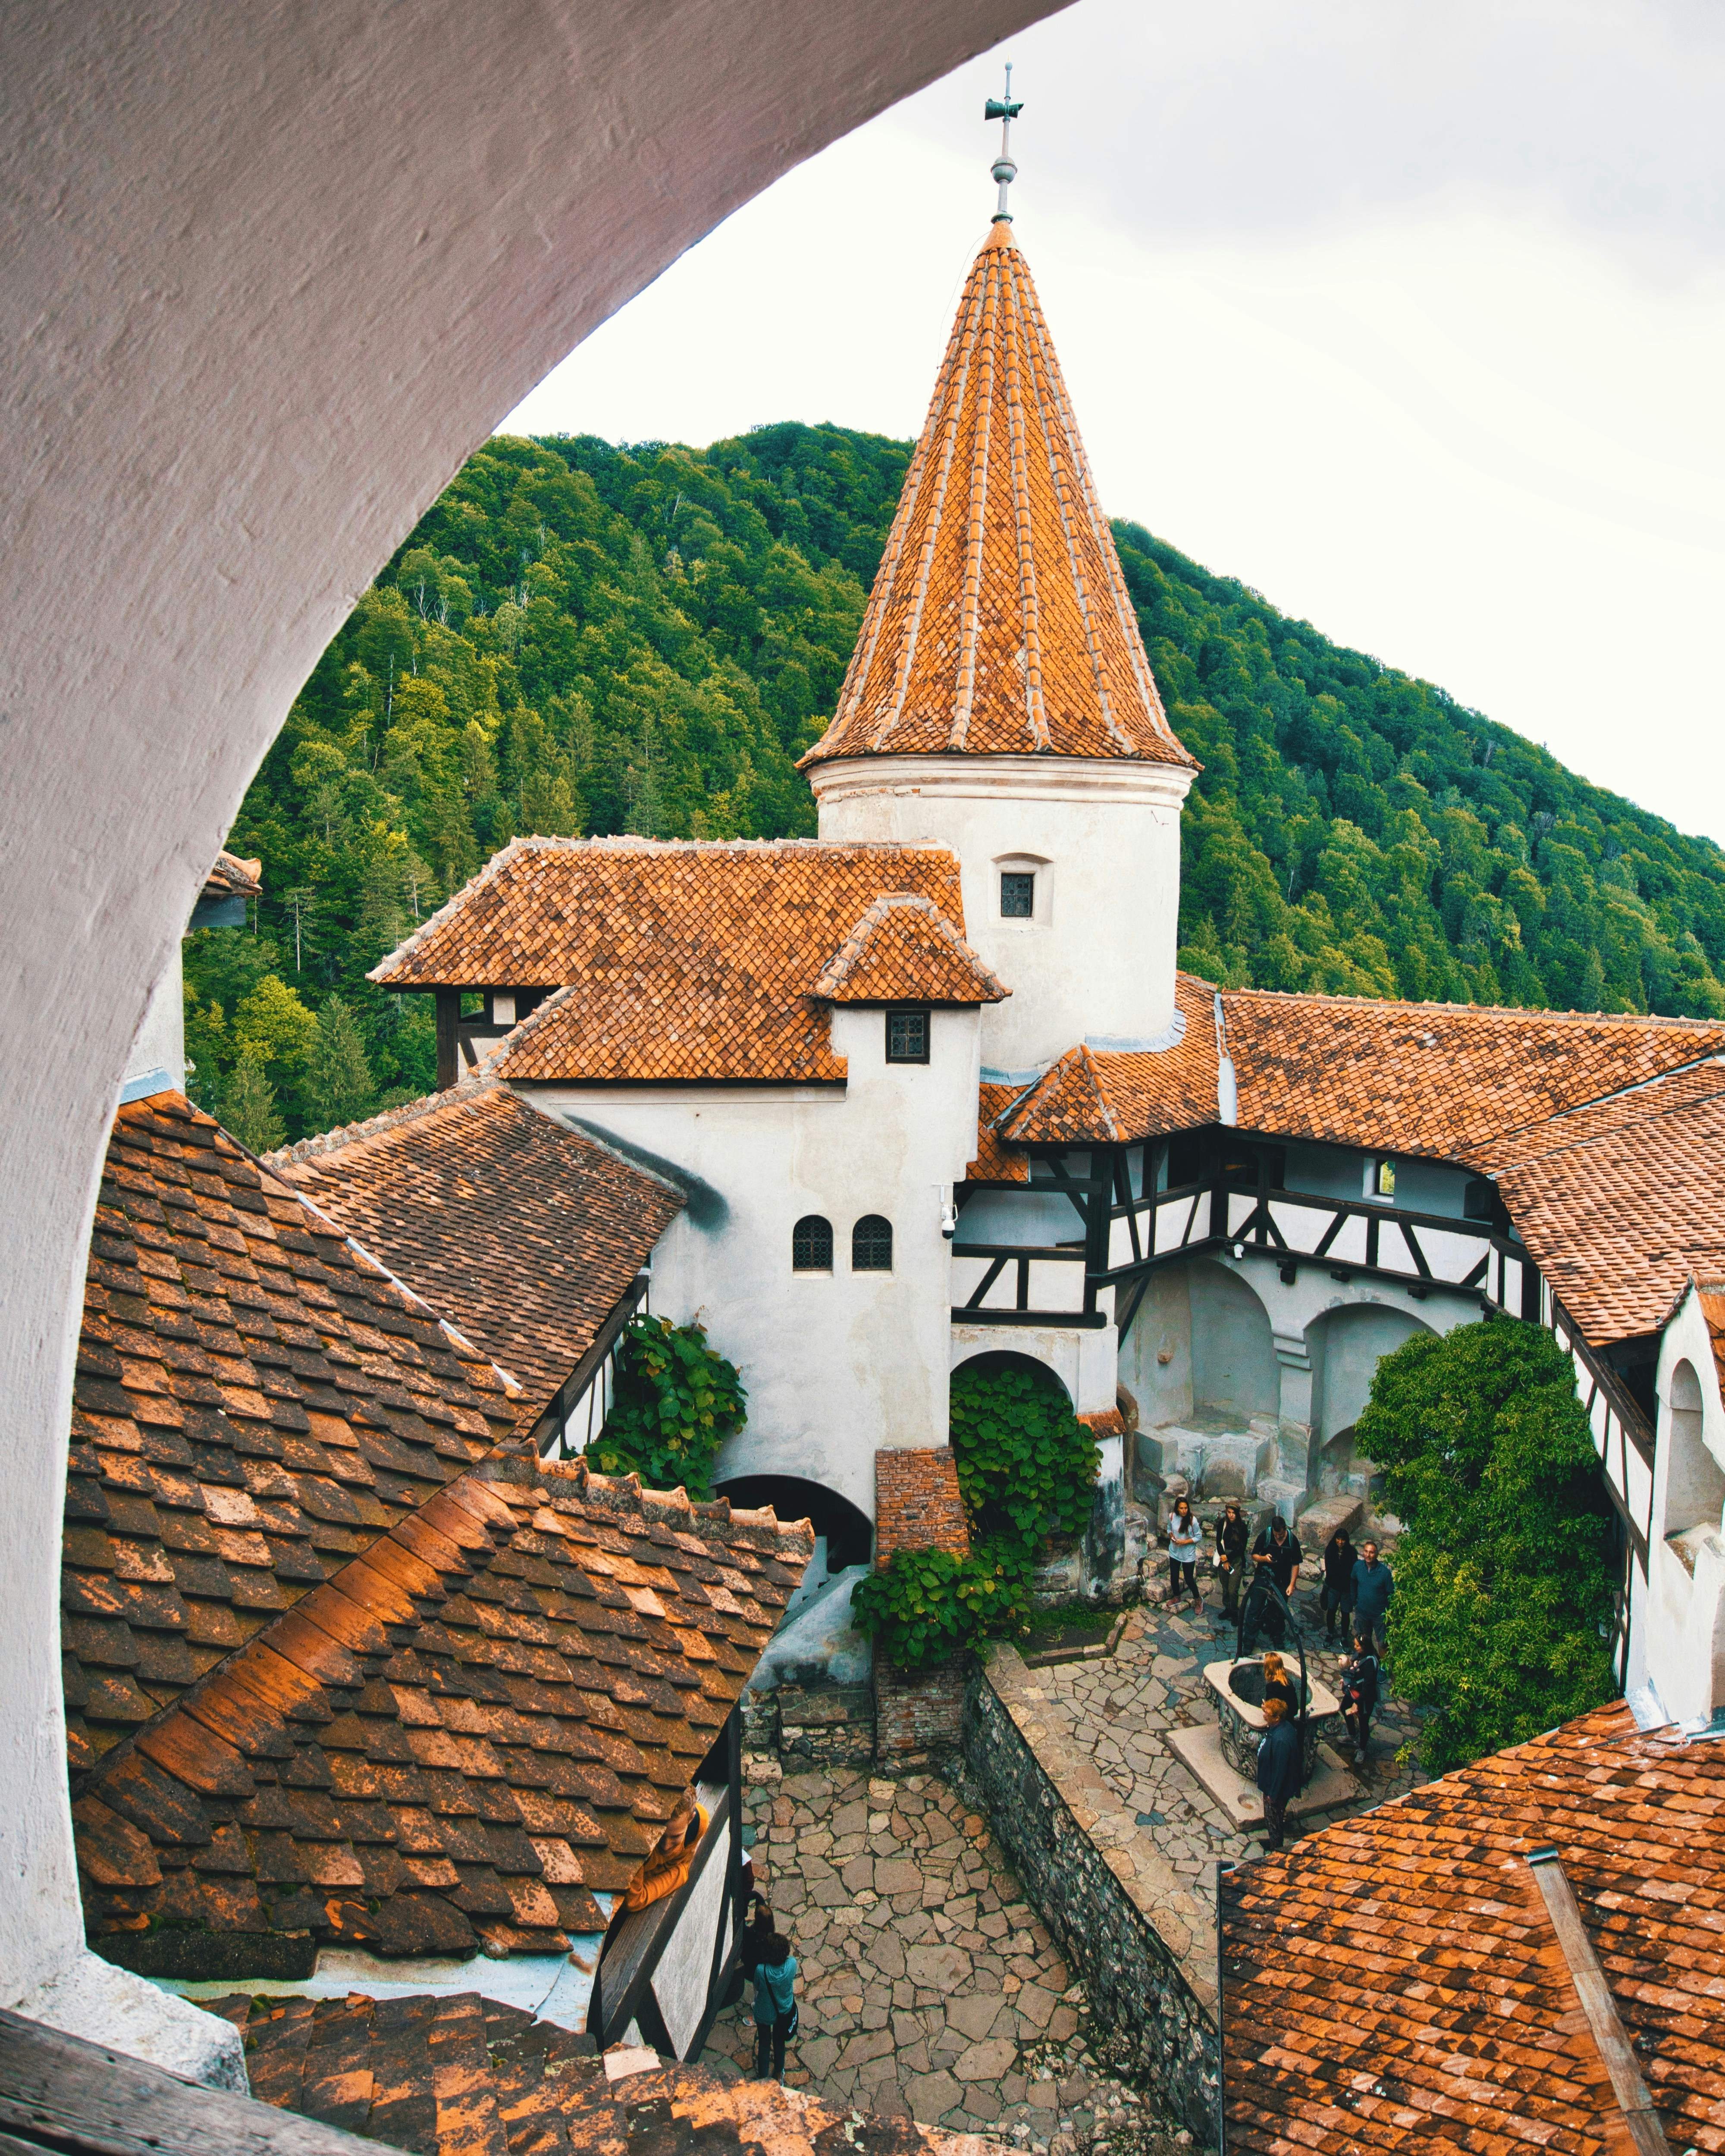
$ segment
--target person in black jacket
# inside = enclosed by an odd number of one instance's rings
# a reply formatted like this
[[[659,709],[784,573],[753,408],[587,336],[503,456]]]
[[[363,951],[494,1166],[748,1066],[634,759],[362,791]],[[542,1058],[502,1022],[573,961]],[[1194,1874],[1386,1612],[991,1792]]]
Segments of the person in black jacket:
[[[1252,1548],[1252,1565],[1266,1568],[1290,1603],[1296,1589],[1302,1553],[1301,1546],[1284,1518],[1276,1514],[1270,1527],[1258,1534]],[[1272,1604],[1265,1607],[1263,1620],[1266,1635],[1278,1647],[1285,1635],[1281,1608]]]
[[[1368,1638],[1361,1636],[1355,1639],[1353,1653],[1341,1673],[1340,1697],[1344,1721],[1354,1744],[1356,1765],[1363,1768],[1368,1763],[1369,1726],[1380,1694],[1380,1666]]]
[[[1222,1586],[1222,1612],[1225,1618],[1238,1620],[1250,1537],[1248,1527],[1238,1502],[1230,1500],[1216,1529],[1217,1563]]]
[[[1353,1601],[1353,1568],[1358,1553],[1345,1527],[1338,1527],[1324,1547],[1322,1553],[1323,1578],[1320,1603],[1324,1614],[1327,1639],[1333,1640],[1339,1625],[1345,1646],[1352,1633],[1346,1618]]]
[[[1297,1726],[1290,1719],[1285,1702],[1279,1698],[1267,1699],[1263,1710],[1267,1727],[1257,1753],[1256,1780],[1263,1801],[1267,1851],[1281,1849],[1284,1840],[1286,1805],[1299,1794],[1303,1779],[1302,1743]]]

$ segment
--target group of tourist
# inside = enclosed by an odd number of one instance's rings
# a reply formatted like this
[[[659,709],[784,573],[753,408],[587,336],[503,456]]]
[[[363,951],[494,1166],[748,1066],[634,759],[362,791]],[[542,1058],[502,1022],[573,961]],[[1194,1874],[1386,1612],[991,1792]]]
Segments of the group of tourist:
[[[1306,1780],[1306,1701],[1279,1654],[1305,1556],[1299,1537],[1280,1514],[1253,1536],[1240,1502],[1229,1500],[1214,1528],[1214,1567],[1221,1588],[1220,1621],[1239,1622],[1245,1589],[1255,1573],[1260,1573],[1280,1591],[1249,1614],[1273,1645],[1264,1657],[1265,1686],[1262,1708],[1266,1727],[1257,1758],[1257,1784],[1263,1799],[1266,1848],[1282,1846],[1287,1809]],[[1356,1547],[1346,1527],[1337,1527],[1322,1547],[1319,1599],[1327,1641],[1353,1649],[1340,1673],[1340,1704],[1357,1768],[1367,1766],[1371,1721],[1378,1703],[1388,1614],[1394,1590],[1394,1574],[1369,1537]],[[1168,1608],[1175,1612],[1188,1604],[1200,1616],[1207,1614],[1199,1574],[1205,1527],[1187,1496],[1176,1497],[1167,1527],[1169,1576]]]

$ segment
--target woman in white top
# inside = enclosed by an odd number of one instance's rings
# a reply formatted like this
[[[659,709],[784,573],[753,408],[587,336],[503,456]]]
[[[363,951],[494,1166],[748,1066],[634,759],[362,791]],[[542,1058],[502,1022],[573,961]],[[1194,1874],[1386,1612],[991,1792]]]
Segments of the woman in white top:
[[[1170,1573],[1169,1609],[1178,1609],[1183,1593],[1189,1591],[1194,1609],[1201,1612],[1204,1606],[1197,1577],[1197,1564],[1202,1537],[1201,1525],[1193,1512],[1189,1499],[1183,1496],[1176,1499],[1168,1528]]]

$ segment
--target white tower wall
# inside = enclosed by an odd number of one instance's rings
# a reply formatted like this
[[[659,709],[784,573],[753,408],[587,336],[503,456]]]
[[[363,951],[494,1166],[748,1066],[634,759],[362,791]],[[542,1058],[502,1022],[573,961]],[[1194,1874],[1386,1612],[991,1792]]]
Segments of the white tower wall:
[[[967,940],[1014,993],[981,1014],[983,1075],[1031,1078],[1080,1042],[1111,1050],[1166,1045],[1175,1012],[1174,982],[1179,884],[1179,809],[1193,775],[1182,767],[1122,759],[943,755],[851,757],[817,765],[810,773],[823,841],[930,844],[950,848],[960,860]],[[1000,875],[1011,870],[1034,874],[1034,912],[1029,920],[1002,916]]]

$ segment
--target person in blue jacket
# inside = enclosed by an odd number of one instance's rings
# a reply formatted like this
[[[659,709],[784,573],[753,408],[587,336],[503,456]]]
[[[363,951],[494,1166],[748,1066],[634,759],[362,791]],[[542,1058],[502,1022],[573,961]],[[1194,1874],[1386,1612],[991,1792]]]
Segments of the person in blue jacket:
[[[1267,1850],[1278,1850],[1283,1845],[1286,1805],[1299,1794],[1303,1777],[1303,1750],[1301,1732],[1281,1698],[1267,1697],[1262,1710],[1267,1727],[1257,1752],[1256,1781],[1263,1799]]]
[[[788,1938],[774,1933],[752,1973],[755,1984],[753,2012],[757,2031],[757,2079],[783,2080],[787,2042],[796,2038],[798,2020],[794,1988],[798,1967]]]
[[[1380,1560],[1377,1542],[1368,1539],[1361,1543],[1361,1556],[1353,1567],[1353,1630],[1357,1638],[1363,1640],[1380,1657],[1385,1651],[1385,1625],[1394,1589],[1394,1578],[1388,1565]]]

